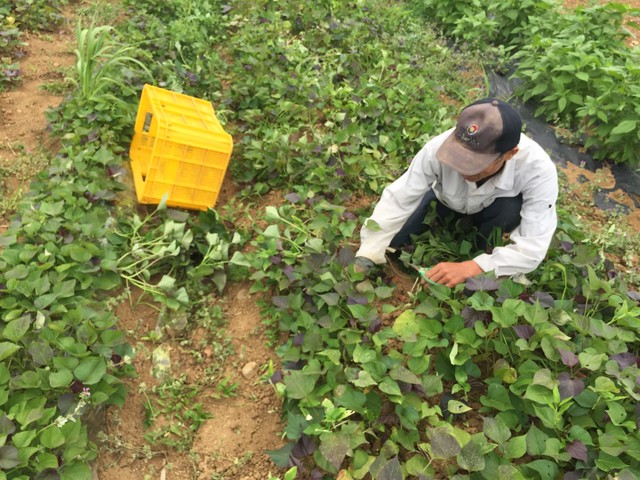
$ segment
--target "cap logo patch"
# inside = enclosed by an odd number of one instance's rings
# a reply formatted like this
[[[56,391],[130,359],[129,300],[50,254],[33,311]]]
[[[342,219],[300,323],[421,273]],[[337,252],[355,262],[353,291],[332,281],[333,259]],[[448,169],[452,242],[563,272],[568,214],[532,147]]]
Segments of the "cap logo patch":
[[[473,122],[465,128],[460,125],[456,131],[456,135],[460,141],[467,145],[471,149],[477,150],[481,148],[480,143],[480,139],[476,135],[479,130],[479,126]]]

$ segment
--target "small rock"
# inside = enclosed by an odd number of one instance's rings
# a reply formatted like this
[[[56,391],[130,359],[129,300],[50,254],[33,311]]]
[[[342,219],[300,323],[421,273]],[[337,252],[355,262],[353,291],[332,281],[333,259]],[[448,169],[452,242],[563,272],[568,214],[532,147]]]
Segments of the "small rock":
[[[172,311],[168,309],[165,309],[159,314],[158,325],[163,327],[169,337],[174,338],[181,336],[185,331],[188,325],[188,317],[187,312],[181,310],[179,311]]]
[[[253,362],[249,362],[243,366],[242,370],[242,374],[246,379],[250,379],[256,376],[257,370],[257,366],[258,366],[256,362],[252,361]]]
[[[237,300],[244,301],[249,300],[250,296],[249,291],[248,289],[242,289],[237,293],[236,298]]]
[[[152,373],[155,377],[159,379],[163,379],[167,377],[171,370],[171,362],[169,350],[159,345],[152,353]]]

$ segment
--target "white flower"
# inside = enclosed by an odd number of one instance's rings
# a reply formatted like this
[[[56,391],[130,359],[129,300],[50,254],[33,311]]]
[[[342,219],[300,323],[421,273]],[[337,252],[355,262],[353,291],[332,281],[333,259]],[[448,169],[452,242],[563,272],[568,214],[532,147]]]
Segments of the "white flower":
[[[67,423],[68,423],[69,419],[65,416],[59,416],[54,422],[55,425],[61,428],[63,426]]]

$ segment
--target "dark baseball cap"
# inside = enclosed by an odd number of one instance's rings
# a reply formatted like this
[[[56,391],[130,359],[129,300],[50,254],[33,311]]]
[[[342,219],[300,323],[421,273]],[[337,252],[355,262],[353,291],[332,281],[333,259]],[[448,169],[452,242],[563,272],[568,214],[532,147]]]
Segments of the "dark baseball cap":
[[[500,100],[492,98],[486,98],[477,101],[463,109],[459,116],[455,130],[443,143],[436,152],[436,158],[441,162],[451,167],[463,175],[475,175],[481,172],[497,159],[502,154],[515,148],[519,143],[522,126],[522,122],[518,113],[508,104]]]

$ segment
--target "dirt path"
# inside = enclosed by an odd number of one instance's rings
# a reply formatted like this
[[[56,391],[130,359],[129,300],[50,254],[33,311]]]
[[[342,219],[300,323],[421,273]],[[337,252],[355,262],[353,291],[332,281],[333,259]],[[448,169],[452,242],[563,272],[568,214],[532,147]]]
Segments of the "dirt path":
[[[224,332],[208,329],[202,323],[186,327],[184,331],[150,341],[151,332],[158,331],[158,311],[148,304],[123,301],[116,309],[120,328],[127,332],[129,342],[136,347],[136,356],[132,359],[139,376],[127,381],[128,393],[125,405],[121,408],[111,408],[107,411],[99,438],[101,455],[98,461],[95,478],[101,480],[140,480],[144,478],[164,478],[174,480],[208,480],[212,479],[265,480],[267,471],[277,472],[266,452],[281,447],[281,403],[272,386],[261,378],[263,367],[276,357],[264,337],[257,299],[250,295],[248,284],[231,285],[225,293],[223,303]],[[187,390],[172,390],[164,400],[164,407],[156,401],[161,383],[153,374],[153,351],[159,347],[166,349],[171,359],[170,378],[185,378],[185,384],[194,386],[205,381],[212,368],[216,377],[235,387],[228,396],[214,385],[206,385],[191,399]],[[169,425],[179,425],[180,419],[170,414],[173,405],[184,411],[197,402],[202,403],[202,411],[212,416],[203,422],[193,436],[182,442],[170,432],[160,435],[156,433]],[[175,440],[179,444],[172,448],[162,444]],[[150,416],[154,418],[152,424],[144,427]],[[156,441],[150,441],[145,435],[156,436]],[[172,385],[168,377],[164,385]],[[150,414],[150,404],[156,412]]]
[[[21,40],[26,43],[24,49],[26,56],[20,60],[20,68],[22,79],[16,88],[0,93],[0,233],[7,229],[8,223],[7,216],[13,213],[17,201],[23,192],[27,190],[31,177],[46,167],[48,155],[40,152],[56,149],[46,131],[48,123],[45,114],[48,109],[59,105],[64,98],[59,95],[53,95],[42,88],[46,84],[64,79],[64,72],[72,68],[75,58],[73,51],[75,44],[74,32],[75,12],[73,8],[66,8],[65,13],[65,22],[55,31],[45,34],[23,34]]]
[[[51,144],[46,134],[47,124],[45,113],[50,108],[58,105],[63,101],[63,96],[53,95],[42,89],[42,86],[54,80],[63,81],[65,71],[73,66],[75,58],[73,51],[75,47],[74,30],[75,18],[73,10],[68,9],[65,13],[66,22],[55,32],[43,34],[28,34],[21,39],[27,43],[26,49],[27,55],[20,62],[20,69],[22,73],[22,80],[18,88],[0,93],[0,161],[4,163],[15,163],[22,154],[34,154],[41,147],[47,147]]]

